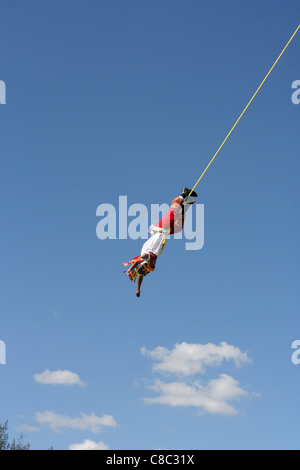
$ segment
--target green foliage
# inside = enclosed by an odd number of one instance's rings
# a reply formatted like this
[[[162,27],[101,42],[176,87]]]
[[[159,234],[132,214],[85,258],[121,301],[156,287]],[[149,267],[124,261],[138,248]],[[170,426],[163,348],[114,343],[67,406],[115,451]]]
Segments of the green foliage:
[[[0,423],[0,451],[3,450],[30,450],[30,444],[28,443],[24,444],[24,435],[20,435],[17,440],[14,438],[11,444],[9,443],[8,426],[8,421],[7,421],[3,424]]]
[[[9,450],[10,448],[10,446],[8,442],[8,435],[7,431],[8,425],[8,421],[7,421],[2,425],[0,422],[0,450]]]

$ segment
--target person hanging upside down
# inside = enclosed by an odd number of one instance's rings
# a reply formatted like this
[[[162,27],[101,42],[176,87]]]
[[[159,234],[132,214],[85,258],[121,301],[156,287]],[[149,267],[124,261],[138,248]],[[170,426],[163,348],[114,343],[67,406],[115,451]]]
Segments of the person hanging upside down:
[[[137,285],[136,296],[140,298],[141,290],[141,285],[144,277],[155,270],[157,258],[161,255],[165,247],[167,238],[168,235],[178,233],[182,231],[187,210],[195,201],[189,199],[190,196],[197,197],[196,193],[185,187],[184,187],[180,195],[173,200],[171,206],[166,214],[155,226],[151,225],[149,229],[151,236],[144,244],[141,251],[141,254],[127,263],[122,263],[125,266],[131,265],[126,272],[130,280],[134,282],[138,280]]]

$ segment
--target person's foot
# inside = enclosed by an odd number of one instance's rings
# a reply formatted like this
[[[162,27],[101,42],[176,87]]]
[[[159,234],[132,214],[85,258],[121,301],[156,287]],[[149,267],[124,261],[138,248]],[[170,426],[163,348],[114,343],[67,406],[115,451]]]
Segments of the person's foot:
[[[188,199],[188,200],[183,202],[182,205],[182,213],[185,214],[186,214],[188,210],[196,201],[197,200],[192,199]]]
[[[181,196],[185,199],[186,198],[189,196],[189,197],[193,196],[191,197],[197,197],[197,193],[196,192],[189,189],[185,187],[182,190]]]
[[[136,294],[137,297],[140,297],[140,291],[141,290],[137,289]]]

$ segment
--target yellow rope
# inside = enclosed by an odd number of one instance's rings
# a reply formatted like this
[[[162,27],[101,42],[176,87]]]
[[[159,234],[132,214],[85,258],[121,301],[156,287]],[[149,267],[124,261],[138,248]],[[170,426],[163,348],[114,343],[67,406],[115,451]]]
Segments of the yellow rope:
[[[246,111],[263,85],[280,59],[291,42],[300,28],[300,25],[299,25],[280,54],[267,74],[246,106],[229,132],[214,155],[213,157],[208,164],[198,180],[190,192],[190,193],[187,198],[188,199],[201,180],[208,169],[229,137]]]

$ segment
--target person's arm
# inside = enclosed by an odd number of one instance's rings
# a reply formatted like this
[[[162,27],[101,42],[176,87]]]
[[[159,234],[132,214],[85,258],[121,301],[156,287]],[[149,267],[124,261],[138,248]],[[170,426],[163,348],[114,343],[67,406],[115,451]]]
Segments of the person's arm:
[[[138,276],[138,282],[136,294],[137,297],[140,297],[140,290],[143,279],[143,276]]]

